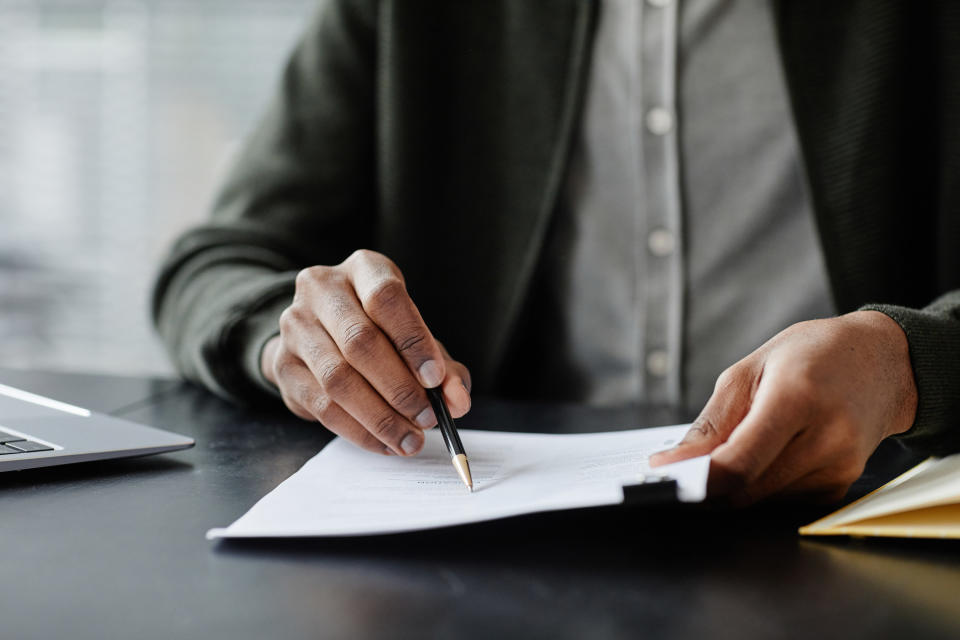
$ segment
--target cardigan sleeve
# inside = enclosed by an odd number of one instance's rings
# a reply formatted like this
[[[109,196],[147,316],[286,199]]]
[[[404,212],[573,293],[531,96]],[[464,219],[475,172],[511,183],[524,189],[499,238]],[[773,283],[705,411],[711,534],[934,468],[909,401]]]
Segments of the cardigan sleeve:
[[[931,455],[944,455],[960,451],[960,291],[951,291],[941,296],[925,308],[919,309],[880,304],[865,305],[862,309],[880,311],[895,320],[905,332],[908,342],[911,361],[918,393],[918,405],[914,424],[909,430],[896,437],[910,447]]]
[[[374,222],[374,124],[376,3],[372,0],[340,0],[323,3],[297,45],[283,74],[279,91],[244,148],[216,198],[210,221],[183,234],[170,251],[155,282],[152,303],[153,320],[175,366],[183,376],[234,402],[249,403],[276,397],[276,392],[260,373],[259,356],[265,342],[278,332],[278,317],[292,299],[296,272],[310,265],[340,263],[352,250],[368,244]]]

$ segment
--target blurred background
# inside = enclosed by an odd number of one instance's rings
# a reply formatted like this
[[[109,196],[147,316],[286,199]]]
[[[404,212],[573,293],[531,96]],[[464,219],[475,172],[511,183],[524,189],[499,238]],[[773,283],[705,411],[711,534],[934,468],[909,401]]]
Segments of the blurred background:
[[[178,232],[203,218],[219,177],[273,92],[284,61],[317,0],[0,0],[0,366],[124,374],[161,374],[173,372],[153,332],[148,313],[150,283],[163,253]]]

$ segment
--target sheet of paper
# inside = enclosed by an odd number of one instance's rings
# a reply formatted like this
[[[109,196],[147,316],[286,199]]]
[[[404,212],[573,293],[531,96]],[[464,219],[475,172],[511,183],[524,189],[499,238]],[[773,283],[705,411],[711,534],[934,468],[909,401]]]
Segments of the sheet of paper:
[[[494,519],[535,512],[622,503],[622,485],[640,482],[641,474],[651,474],[647,459],[652,453],[671,447],[682,438],[689,424],[617,432],[565,435],[463,430],[459,431],[469,458],[475,489],[471,494],[454,471],[438,429],[429,430],[423,451],[412,459],[369,453],[337,438],[227,529],[211,529],[206,537],[293,537],[366,535],[418,530]],[[677,479],[680,500],[695,502],[704,499],[709,460],[707,456],[661,467],[652,472]]]
[[[804,528],[810,532],[842,526],[899,513],[939,506],[960,503],[960,453],[942,458],[930,458],[876,491]]]

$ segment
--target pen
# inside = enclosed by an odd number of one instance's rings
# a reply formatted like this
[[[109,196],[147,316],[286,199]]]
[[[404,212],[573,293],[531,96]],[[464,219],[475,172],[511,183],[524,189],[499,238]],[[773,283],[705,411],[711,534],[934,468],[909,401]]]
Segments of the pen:
[[[464,483],[472,493],[473,484],[468,461],[455,424],[445,403],[441,387],[426,389],[428,397],[437,417],[439,427],[448,451],[451,457],[451,461]]]

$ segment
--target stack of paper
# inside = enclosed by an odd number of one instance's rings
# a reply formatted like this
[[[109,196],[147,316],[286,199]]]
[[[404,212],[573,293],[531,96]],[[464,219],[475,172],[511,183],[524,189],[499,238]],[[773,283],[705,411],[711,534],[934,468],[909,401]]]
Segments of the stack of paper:
[[[623,486],[643,481],[643,474],[651,474],[647,459],[652,453],[671,447],[682,438],[689,424],[629,431],[566,435],[460,430],[460,434],[469,457],[476,491],[469,493],[454,470],[438,429],[428,431],[424,450],[413,459],[368,453],[338,438],[228,528],[209,530],[207,538],[337,536],[381,534],[448,526],[544,511],[615,504],[623,502]],[[654,472],[677,480],[678,499],[690,502],[701,501],[705,495],[709,458],[702,457],[658,468]]]
[[[960,453],[940,459],[931,458],[863,498],[814,523],[800,529],[802,535],[836,535],[937,538],[960,538]]]

